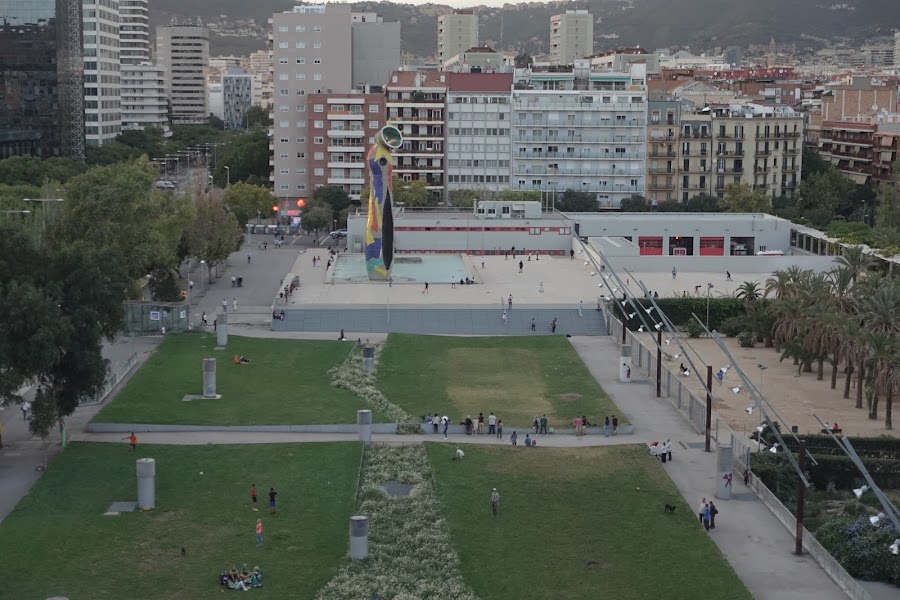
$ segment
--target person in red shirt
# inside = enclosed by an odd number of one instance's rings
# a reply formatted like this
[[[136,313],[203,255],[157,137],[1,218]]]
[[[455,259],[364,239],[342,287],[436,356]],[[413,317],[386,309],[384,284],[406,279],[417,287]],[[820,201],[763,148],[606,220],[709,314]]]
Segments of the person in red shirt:
[[[252,502],[255,506],[257,502],[257,491],[255,487],[255,483],[251,485],[251,490],[250,490]]]
[[[121,438],[124,440],[128,440],[130,444],[130,452],[136,452],[137,438],[133,431],[129,436],[125,438]]]

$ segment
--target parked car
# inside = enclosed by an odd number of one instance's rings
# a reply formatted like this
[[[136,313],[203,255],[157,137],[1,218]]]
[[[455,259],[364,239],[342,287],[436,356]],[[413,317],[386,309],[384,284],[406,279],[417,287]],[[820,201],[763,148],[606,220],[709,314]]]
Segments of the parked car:
[[[336,239],[334,240],[341,239],[347,237],[347,229],[340,229],[338,230],[332,231],[330,235],[332,239]]]
[[[162,181],[157,181],[155,185],[158,189],[167,190],[173,190],[177,187],[175,183],[170,181],[160,180]]]

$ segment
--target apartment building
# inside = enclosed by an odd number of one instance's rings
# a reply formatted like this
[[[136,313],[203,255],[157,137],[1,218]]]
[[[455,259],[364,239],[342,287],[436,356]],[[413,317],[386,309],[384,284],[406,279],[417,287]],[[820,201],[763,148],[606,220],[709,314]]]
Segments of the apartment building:
[[[444,151],[446,98],[448,92],[447,73],[429,70],[425,71],[394,71],[386,87],[385,118],[401,129],[404,141],[400,149],[394,151],[394,173],[405,181],[422,180],[426,182],[426,186],[437,198],[443,198],[445,193],[445,155]]]
[[[512,121],[510,98],[513,81],[513,73],[448,73],[446,146],[447,164],[447,193],[456,189],[471,189],[495,192],[508,189],[510,180],[510,136]]]
[[[253,104],[254,77],[248,70],[238,68],[229,68],[222,77],[223,109],[223,120],[227,129],[238,130],[243,130],[247,128],[247,113]]]
[[[150,62],[149,0],[118,0],[119,10],[120,61],[122,65],[137,65]]]
[[[822,124],[817,151],[824,158],[836,166],[845,175],[859,185],[893,181],[892,163],[900,158],[900,115],[887,115],[875,122],[857,121],[827,121]]]
[[[399,22],[385,22],[375,13],[351,13],[352,62],[352,83],[355,90],[367,85],[384,86],[393,70],[397,68],[401,59],[401,31]]]
[[[712,131],[715,156],[715,179],[713,190],[718,197],[723,197],[726,187],[733,183],[746,183],[764,191],[773,198],[783,195],[789,197],[795,196],[800,180],[802,157],[803,129],[803,117],[796,114],[791,108],[779,105],[766,106],[754,104],[712,109]]]
[[[649,100],[648,105],[648,118],[646,142],[647,155],[646,198],[655,206],[661,203],[676,200],[678,196],[677,186],[678,180],[678,131],[681,114],[681,102],[666,100]]]
[[[632,65],[630,72],[591,71],[589,61],[581,59],[570,71],[541,71],[529,69],[516,69],[512,97],[513,120],[512,125],[511,189],[547,192],[562,192],[569,189],[593,194],[601,208],[617,208],[623,199],[635,194],[644,195],[646,190],[646,138],[647,98],[644,65]]]
[[[458,9],[449,14],[438,16],[438,45],[437,52],[439,65],[443,65],[445,61],[467,50],[478,46],[478,20],[473,9]]]
[[[442,66],[442,70],[465,73],[479,73],[512,72],[512,65],[508,66],[505,55],[489,47],[478,47],[469,49],[446,60]]]
[[[85,111],[85,145],[98,146],[111,141],[121,133],[121,85],[120,62],[119,11],[119,0],[83,0],[82,16]]]
[[[192,26],[156,26],[156,55],[159,66],[163,68],[165,73],[166,92],[170,107],[173,124],[200,124],[208,122],[210,110],[206,84],[206,72],[209,61],[209,31],[206,27]]]
[[[311,158],[308,163],[311,189],[327,185],[343,188],[353,200],[360,200],[361,187],[368,181],[368,172],[365,162],[365,154],[374,141],[376,133],[384,126],[384,116],[385,96],[379,87],[367,93],[313,94],[309,95],[309,103],[313,107],[309,131],[311,138]]]
[[[298,197],[310,194],[313,188],[309,170],[310,138],[309,121],[324,116],[324,102],[321,113],[313,113],[309,101],[309,94],[349,93],[352,86],[351,10],[349,5],[329,4],[297,6],[290,12],[275,13],[272,20],[271,45],[273,56],[273,131],[270,144],[272,173],[275,194],[280,198]],[[324,155],[326,150],[316,150]]]
[[[577,9],[575,10],[566,10],[565,13],[551,16],[550,23],[550,57],[552,65],[572,65],[575,59],[582,59],[593,55],[593,16],[585,9]]]
[[[272,78],[273,62],[271,50],[253,52],[250,56],[250,70],[254,77],[254,93],[253,104],[265,108],[271,107],[273,94]]]
[[[712,195],[715,193],[713,175],[715,164],[713,141],[713,118],[707,110],[694,113],[682,111],[677,131],[678,147],[678,165],[679,171],[676,183],[676,197],[685,202],[692,197],[702,194]],[[719,175],[728,173],[727,169],[715,170]]]
[[[900,81],[894,77],[864,77],[860,76],[843,83],[827,86],[821,97],[821,109],[809,113],[807,141],[814,148],[818,141],[823,122],[847,121],[866,121],[873,122],[877,114],[889,114],[898,112],[898,90],[900,90]]]
[[[168,119],[168,108],[165,89],[165,73],[162,68],[151,64],[136,64],[134,65],[122,65],[121,70],[122,83],[121,94],[121,109],[122,129],[143,129],[147,127],[157,127],[169,134]]]

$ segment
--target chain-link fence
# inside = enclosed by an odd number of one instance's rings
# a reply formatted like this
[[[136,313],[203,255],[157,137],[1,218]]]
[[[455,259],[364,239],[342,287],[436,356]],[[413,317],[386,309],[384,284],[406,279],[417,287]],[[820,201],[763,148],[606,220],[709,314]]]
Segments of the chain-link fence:
[[[125,311],[123,331],[127,334],[149,334],[167,332],[180,332],[189,330],[189,306],[185,303],[126,302],[124,307]]]

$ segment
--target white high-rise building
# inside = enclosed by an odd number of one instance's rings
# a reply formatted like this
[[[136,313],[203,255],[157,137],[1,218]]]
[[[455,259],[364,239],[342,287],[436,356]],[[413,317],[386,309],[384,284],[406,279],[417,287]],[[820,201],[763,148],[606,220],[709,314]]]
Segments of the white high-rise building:
[[[143,129],[147,127],[157,127],[169,134],[168,109],[165,88],[165,74],[163,68],[150,64],[123,65],[121,71],[122,83],[121,102],[122,126],[123,130],[132,129]]]
[[[568,10],[563,14],[551,16],[550,48],[551,64],[556,65],[572,65],[575,59],[590,57],[593,53],[593,16],[585,9],[578,9],[574,10]]]
[[[226,129],[241,130],[246,129],[246,123],[247,113],[253,104],[254,77],[249,71],[239,68],[231,68],[222,76],[223,102],[223,118]]]
[[[206,82],[206,72],[209,60],[209,31],[207,27],[189,26],[157,26],[156,31],[156,56],[158,65],[163,68],[166,76],[166,93],[170,104],[172,124],[200,124],[208,122],[209,114],[209,103]]]
[[[894,35],[894,62],[895,66],[900,67],[900,29]]]
[[[513,73],[448,73],[449,87],[447,101],[447,192],[462,189],[488,191],[499,191],[509,189],[510,162],[510,129],[512,121],[510,98],[513,82]]]
[[[121,133],[121,101],[119,15],[119,0],[83,0],[82,18],[85,109],[85,141],[87,145],[98,146],[111,141]]]
[[[446,61],[467,50],[478,46],[478,21],[473,9],[457,9],[453,13],[438,16],[438,64],[442,65]]]
[[[517,69],[514,78],[517,87],[512,91],[511,189],[549,193],[573,190],[594,195],[600,207],[614,208],[632,194],[645,195],[645,157],[647,106],[646,65],[632,64],[630,72],[590,71],[588,60],[575,60],[574,69],[566,72]]]
[[[120,61],[122,65],[136,65],[150,62],[149,0],[118,0],[119,8]]]

